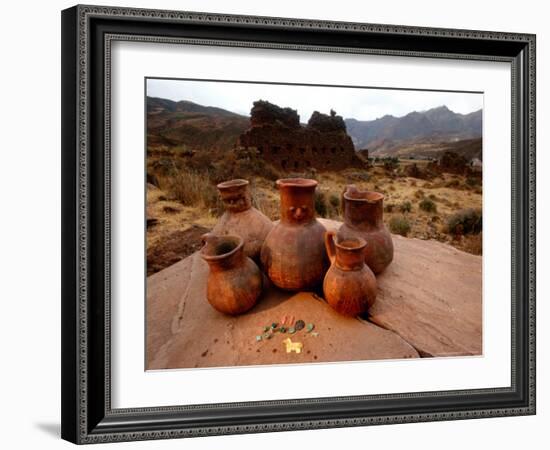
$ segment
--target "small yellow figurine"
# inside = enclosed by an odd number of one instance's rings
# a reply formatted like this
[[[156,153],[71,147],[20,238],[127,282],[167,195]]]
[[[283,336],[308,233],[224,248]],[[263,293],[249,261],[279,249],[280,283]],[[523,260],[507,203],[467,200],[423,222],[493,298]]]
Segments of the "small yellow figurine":
[[[299,342],[295,342],[293,343],[290,338],[286,338],[286,339],[282,341],[286,346],[286,351],[287,353],[291,353],[293,351],[298,354],[300,354],[302,350],[303,346],[303,344]]]

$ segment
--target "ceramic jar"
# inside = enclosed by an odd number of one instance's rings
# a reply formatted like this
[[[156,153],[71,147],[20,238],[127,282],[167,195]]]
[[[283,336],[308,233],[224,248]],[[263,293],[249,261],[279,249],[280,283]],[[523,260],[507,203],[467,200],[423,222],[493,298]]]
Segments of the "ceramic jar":
[[[217,186],[221,198],[224,204],[225,211],[212,231],[216,235],[236,235],[242,237],[244,241],[244,253],[257,261],[259,261],[261,247],[267,235],[274,225],[272,221],[258,210],[252,206],[251,198],[248,181],[243,179],[235,179],[220,183]]]
[[[262,290],[262,275],[258,267],[244,252],[244,243],[242,238],[238,236],[219,236],[209,233],[202,236],[204,244],[200,252],[201,257],[208,263],[210,269],[207,281],[207,301],[217,310],[228,315],[236,315],[246,312],[256,304]]]
[[[328,264],[324,246],[324,237],[325,227],[315,219],[314,197],[317,181],[311,179],[297,178],[278,179],[276,183],[280,193],[280,220],[270,232],[266,238],[261,251],[261,260],[264,270],[272,282],[280,288],[287,290],[304,290],[311,289],[321,283]]]
[[[393,261],[393,244],[391,235],[383,223],[383,201],[384,197],[381,193],[375,192],[358,190],[355,185],[348,185],[342,196],[342,203],[344,222],[338,231],[338,236],[341,241],[359,237],[366,241],[368,248],[366,253],[365,262],[376,275],[380,273]]]
[[[365,263],[365,255],[368,251],[368,245],[364,239],[357,237],[344,240],[339,239],[335,231],[330,231],[325,234],[326,249],[331,265],[324,278],[323,287],[325,298],[331,307],[341,314],[348,316],[356,316],[367,312],[368,308],[374,304],[377,292],[377,284],[375,276],[371,270]]]

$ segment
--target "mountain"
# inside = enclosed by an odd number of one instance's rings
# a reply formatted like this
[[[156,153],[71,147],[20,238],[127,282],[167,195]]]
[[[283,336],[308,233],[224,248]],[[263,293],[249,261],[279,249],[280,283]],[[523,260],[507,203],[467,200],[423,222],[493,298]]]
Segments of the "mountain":
[[[481,155],[482,110],[463,115],[454,112],[443,106],[421,112],[414,111],[402,117],[388,115],[372,121],[362,121],[351,118],[345,119],[347,133],[351,136],[356,150],[368,148],[371,156],[398,155],[404,157],[413,155],[431,157],[452,143],[465,142],[464,153]],[[147,144],[149,149],[169,148],[178,151],[214,151],[221,155],[236,144],[240,135],[250,127],[250,118],[221,108],[202,105],[188,101],[177,101],[147,96]]]
[[[414,142],[449,142],[467,139],[479,138],[482,134],[482,110],[466,114],[455,113],[445,106],[441,106],[429,110],[420,112],[414,111],[402,117],[387,115],[371,121],[361,121],[351,118],[345,120],[348,132],[352,138],[357,149],[369,148],[369,154],[389,155],[396,152],[405,144],[410,144]]]
[[[443,152],[450,151],[461,155],[469,161],[474,158],[482,160],[482,138],[447,141],[412,140],[403,142],[397,147],[393,147],[388,150],[377,150],[374,156],[393,156],[407,159],[409,158],[430,159],[434,158],[437,159]],[[369,151],[371,157],[374,154]]]
[[[147,143],[149,148],[162,147],[168,147],[183,150],[224,150],[233,147],[239,136],[249,125],[249,118],[220,108],[200,105],[189,101],[176,101],[153,97],[147,97]]]

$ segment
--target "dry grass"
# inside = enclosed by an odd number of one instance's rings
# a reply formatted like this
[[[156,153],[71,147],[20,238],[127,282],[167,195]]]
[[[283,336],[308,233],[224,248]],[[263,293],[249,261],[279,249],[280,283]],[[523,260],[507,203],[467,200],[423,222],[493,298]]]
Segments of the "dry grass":
[[[186,206],[193,206],[210,210],[214,213],[219,213],[224,208],[219,198],[217,190],[211,181],[207,174],[185,169],[180,169],[174,175],[160,178],[159,182],[160,188],[166,192],[170,198],[177,201]]]
[[[383,167],[375,167],[366,172],[361,172],[356,169],[350,169],[337,172],[320,172],[313,174],[318,182],[318,213],[332,219],[342,220],[340,198],[342,192],[347,184],[354,184],[360,189],[375,190],[384,194],[384,205],[392,205],[384,212],[384,220],[389,228],[393,217],[405,218],[409,226],[406,236],[423,239],[433,239],[448,243],[460,249],[476,254],[481,251],[481,237],[477,235],[457,238],[446,231],[449,218],[463,209],[481,209],[482,199],[479,185],[469,186],[464,176],[445,174],[427,182],[408,177],[395,178],[387,174]],[[150,216],[156,218],[160,221],[148,231],[148,238],[154,239],[162,231],[186,228],[194,224],[211,228],[215,223],[220,212],[217,192],[213,182],[207,183],[208,175],[190,171],[184,171],[173,181],[160,177],[159,181],[162,189],[157,191],[151,201],[155,212]],[[279,193],[273,180],[255,175],[245,176],[250,182],[253,205],[273,221],[279,219]],[[437,215],[433,212],[427,214],[417,206],[424,199],[437,203]],[[165,206],[177,208],[176,212],[162,210]],[[449,181],[455,181],[450,185],[459,187],[447,187]],[[294,175],[312,176],[304,173]]]
[[[156,245],[172,232],[176,230],[185,231],[193,225],[197,225],[211,229],[215,224],[218,218],[202,207],[190,206],[185,206],[174,200],[170,200],[165,192],[148,184],[147,195],[147,219],[153,219],[157,222],[152,226],[147,228],[147,247],[150,248]]]
[[[476,234],[478,235],[465,236],[462,243],[460,248],[465,251],[477,255],[482,255],[482,233]]]

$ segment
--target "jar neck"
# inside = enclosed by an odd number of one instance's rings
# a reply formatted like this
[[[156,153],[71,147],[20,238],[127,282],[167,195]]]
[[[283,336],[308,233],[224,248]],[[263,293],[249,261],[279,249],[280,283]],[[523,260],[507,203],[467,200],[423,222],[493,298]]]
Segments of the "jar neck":
[[[212,233],[207,233],[203,238],[204,245],[200,253],[202,257],[209,265],[212,272],[228,270],[238,266],[243,263],[245,256],[242,238],[235,236],[220,236]]]
[[[337,246],[336,253],[336,258],[335,263],[338,268],[345,271],[354,271],[359,270],[363,267],[365,254],[364,256],[365,246],[357,248],[346,249]]]
[[[300,186],[286,187],[280,187],[280,210],[281,222],[288,224],[306,224],[315,220],[314,193],[316,187],[304,187]]]
[[[383,200],[381,199],[372,202],[361,199],[344,199],[344,217],[345,223],[359,229],[365,229],[380,228],[383,223]]]
[[[226,271],[232,269],[241,265],[244,259],[244,252],[242,247],[236,252],[234,253],[215,260],[207,260],[210,267],[211,271],[215,272],[219,272]]]
[[[217,185],[221,199],[226,210],[235,213],[249,210],[252,206],[252,201],[248,181],[246,180],[237,179],[221,183]]]
[[[249,210],[252,206],[252,203],[250,194],[247,189],[245,192],[240,192],[229,195],[225,194],[221,195],[225,210],[235,213],[242,212]]]

